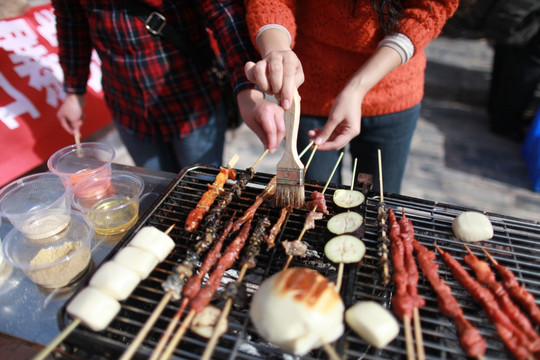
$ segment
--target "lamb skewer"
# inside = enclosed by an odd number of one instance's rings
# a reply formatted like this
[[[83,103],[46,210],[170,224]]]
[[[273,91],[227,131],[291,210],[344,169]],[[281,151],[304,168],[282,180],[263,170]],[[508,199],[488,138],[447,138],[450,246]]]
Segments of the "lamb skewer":
[[[464,258],[465,263],[469,265],[475,274],[478,281],[489,289],[497,301],[501,309],[508,317],[512,322],[516,324],[518,329],[532,342],[533,346],[532,351],[540,354],[540,336],[533,327],[529,320],[513,302],[503,285],[498,282],[488,263],[478,258],[466,244],[465,246],[468,252],[468,253]]]
[[[471,295],[483,308],[485,313],[494,325],[501,338],[508,348],[517,359],[531,359],[533,355],[530,350],[530,342],[523,336],[512,322],[500,308],[495,298],[488,289],[485,288],[470,275],[461,265],[457,260],[438,246],[434,244],[443,260],[450,269],[456,279]]]
[[[436,293],[440,312],[451,317],[455,322],[461,346],[468,356],[473,357],[479,360],[483,358],[486,350],[487,343],[476,327],[469,322],[465,317],[463,311],[454,295],[452,294],[451,289],[438,274],[439,265],[435,262],[436,254],[414,239],[413,246],[417,253],[418,264],[427,279]]]
[[[499,264],[495,258],[486,250],[482,249],[492,263],[502,279],[502,284],[513,299],[523,307],[529,314],[537,326],[540,325],[540,309],[536,303],[534,297],[524,286],[519,284],[513,272],[509,269]]]

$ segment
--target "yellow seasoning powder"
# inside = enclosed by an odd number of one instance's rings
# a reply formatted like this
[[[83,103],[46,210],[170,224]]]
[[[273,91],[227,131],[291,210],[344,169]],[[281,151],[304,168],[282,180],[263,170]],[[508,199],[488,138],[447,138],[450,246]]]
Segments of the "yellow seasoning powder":
[[[90,249],[88,248],[77,253],[67,261],[64,261],[54,266],[30,271],[28,275],[35,283],[48,288],[55,288],[67,285],[84,271],[88,265],[90,260]],[[44,249],[41,249],[30,262],[30,266],[37,266],[52,263],[65,257],[77,251],[82,246],[82,242],[78,241],[76,242],[67,242],[57,247]]]

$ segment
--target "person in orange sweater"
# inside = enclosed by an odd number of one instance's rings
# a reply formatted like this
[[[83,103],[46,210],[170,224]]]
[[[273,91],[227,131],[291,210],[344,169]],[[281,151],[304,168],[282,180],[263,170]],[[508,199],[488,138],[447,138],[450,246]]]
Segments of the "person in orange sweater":
[[[285,110],[289,107],[296,86],[301,96],[301,118],[298,139],[298,149],[304,149],[312,139],[319,146],[306,175],[306,179],[326,181],[334,166],[341,150],[348,145],[353,158],[358,158],[358,172],[374,174],[374,184],[378,189],[378,172],[377,149],[382,152],[384,191],[399,193],[412,138],[416,125],[424,92],[424,72],[426,64],[424,49],[429,42],[438,36],[447,19],[452,16],[458,6],[458,0],[413,0],[409,1],[389,0],[245,0],[247,21],[251,36],[262,57],[258,63],[248,62],[245,67],[247,76],[267,94],[275,95]],[[247,124],[261,137],[275,138],[274,132],[282,126],[259,122]],[[332,182],[341,183],[341,172],[337,170]]]

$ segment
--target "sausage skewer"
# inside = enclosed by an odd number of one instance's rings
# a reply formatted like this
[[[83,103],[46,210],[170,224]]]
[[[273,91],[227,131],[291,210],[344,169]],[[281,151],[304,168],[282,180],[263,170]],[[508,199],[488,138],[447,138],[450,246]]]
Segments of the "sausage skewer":
[[[301,248],[304,248],[306,246],[301,241],[302,237],[304,236],[305,232],[311,228],[311,223],[314,218],[312,217],[316,215],[317,205],[315,205],[311,211],[307,214],[306,220],[299,236],[297,240],[291,241],[296,245],[300,245]],[[321,193],[323,196],[325,192],[330,183],[331,180],[344,154],[342,151]],[[291,262],[294,257],[298,253],[292,253],[288,254],[288,258],[283,268],[283,269],[287,269]],[[297,248],[295,245],[293,248]]]
[[[260,252],[260,248],[264,240],[266,228],[271,224],[269,218],[265,216],[260,218],[250,238],[242,264],[242,268],[236,281],[228,285],[228,287],[234,286],[238,287],[242,282],[247,270],[256,266],[256,258]],[[233,303],[233,296],[228,296],[227,300],[215,325],[214,330],[210,339],[201,358],[203,360],[209,360],[217,343],[220,334],[217,330],[222,322],[226,321]]]
[[[451,293],[451,289],[438,274],[439,265],[434,262],[436,254],[414,239],[413,246],[417,253],[418,264],[427,279],[436,293],[440,312],[451,317],[455,322],[461,346],[468,356],[481,360],[485,354],[487,343],[476,327],[469,322],[465,317],[463,311],[454,295]]]
[[[532,351],[537,354],[540,350],[540,337],[529,320],[513,302],[503,285],[496,281],[495,275],[492,271],[488,263],[478,258],[467,245],[464,245],[468,252],[463,259],[469,265],[474,272],[478,281],[482,284],[486,285],[496,299],[502,311],[504,311],[510,320],[517,325],[517,329],[533,343]]]
[[[529,314],[537,326],[540,325],[540,309],[537,305],[534,297],[531,293],[527,291],[524,285],[520,285],[513,272],[509,269],[499,264],[495,258],[486,250],[482,249],[494,266],[502,279],[502,283],[506,290],[514,300],[522,306]]]
[[[413,317],[414,299],[409,295],[408,290],[407,270],[405,263],[405,247],[401,239],[401,230],[392,208],[389,208],[388,213],[390,228],[389,236],[391,240],[391,254],[394,272],[393,273],[392,279],[396,287],[396,291],[392,298],[392,307],[397,316],[403,321],[406,343],[407,356],[408,360],[414,360],[417,356],[414,348],[412,331],[411,326],[411,320]]]
[[[470,274],[466,271],[456,259],[444,251],[438,246],[434,244],[443,260],[450,269],[457,281],[470,293],[474,300],[478,302],[483,307],[484,311],[495,327],[501,338],[508,348],[517,359],[527,359],[532,358],[532,354],[529,348],[530,343],[520,335],[519,331],[507,316],[500,308],[495,298],[488,289],[484,288],[481,284],[472,278]]]

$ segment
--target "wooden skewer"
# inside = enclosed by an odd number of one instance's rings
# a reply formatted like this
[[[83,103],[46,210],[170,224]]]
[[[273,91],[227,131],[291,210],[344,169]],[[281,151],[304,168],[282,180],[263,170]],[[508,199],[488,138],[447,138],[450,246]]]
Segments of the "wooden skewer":
[[[73,134],[74,134],[74,138],[76,146],[77,151],[77,155],[78,157],[82,157],[82,155],[80,151],[81,149],[80,136],[80,132],[79,130],[75,130]]]
[[[165,331],[162,335],[158,343],[154,349],[150,358],[148,359],[153,360],[158,359],[160,354],[161,354],[163,349],[167,343],[167,341],[170,337],[179,321],[184,310],[189,302],[189,298],[184,298],[179,308],[169,323]]]
[[[318,147],[318,145],[315,145],[311,154],[304,168],[304,175],[307,171],[307,169],[309,166]]]
[[[325,185],[321,193],[324,194],[326,190],[329,185],[332,178],[339,164],[343,157],[344,153],[342,151]],[[283,269],[287,269],[291,262],[294,256],[293,255],[289,255]],[[304,235],[307,230],[308,229],[304,226],[297,240],[300,241]],[[311,212],[315,212],[317,207],[315,206],[311,211]]]
[[[299,155],[300,158],[309,150],[314,143],[314,140],[313,140],[309,142],[307,146],[303,149]]]
[[[413,340],[411,325],[411,320],[408,315],[404,315],[403,318],[405,337],[406,341],[407,359],[410,360],[415,360],[416,356],[414,347]]]
[[[201,360],[209,360],[214,350],[220,335],[219,331],[215,331],[220,328],[220,324],[225,321],[229,314],[231,308],[233,304],[233,301],[231,297],[229,297],[226,302],[214,327],[214,329],[201,358]],[[242,282],[245,275],[248,269],[248,265],[244,264],[242,267],[236,282]]]
[[[383,258],[381,259],[383,263],[383,284],[386,285],[389,283],[390,276],[389,272],[388,259],[388,255],[387,257],[388,251],[387,244],[383,242],[381,245],[382,247]],[[378,149],[378,166],[379,176],[380,198],[380,203],[383,204],[384,202],[383,181],[382,160],[381,151],[382,150]],[[387,236],[386,232],[387,231],[383,230],[383,236]]]
[[[337,353],[335,349],[329,344],[327,343],[323,343],[323,348],[327,354],[330,360],[341,360],[341,358]]]
[[[413,315],[414,329],[416,345],[416,349],[418,357],[419,360],[424,360],[425,358],[425,354],[423,342],[422,328],[421,327],[420,316],[418,307],[414,307],[416,308],[413,308]]]
[[[172,297],[173,293],[172,291],[168,291],[162,298],[135,338],[125,351],[120,358],[120,360],[125,360],[130,359],[134,354],[154,324],[165,307]],[[172,224],[165,232],[165,234],[169,234],[174,228],[175,224]]]
[[[164,360],[170,358],[174,350],[180,341],[187,330],[196,313],[194,310],[191,310],[186,317],[169,343],[167,347],[160,358],[160,360]]]
[[[81,321],[78,317],[71,322],[71,324],[64,329],[49,345],[41,350],[32,360],[43,360],[70,334],[81,322]]]
[[[345,263],[341,262],[338,265],[338,270],[335,288],[338,293],[339,293],[342,284],[342,280],[344,271],[344,264]],[[355,158],[352,173],[352,178],[351,183],[350,190],[353,190],[354,188],[355,175],[357,164],[357,158]]]
[[[267,148],[263,153],[253,165],[251,168],[253,169],[257,168],[256,167],[268,153],[269,151]]]
[[[482,248],[483,251],[491,262],[495,265],[498,265],[498,261],[484,248]]]

